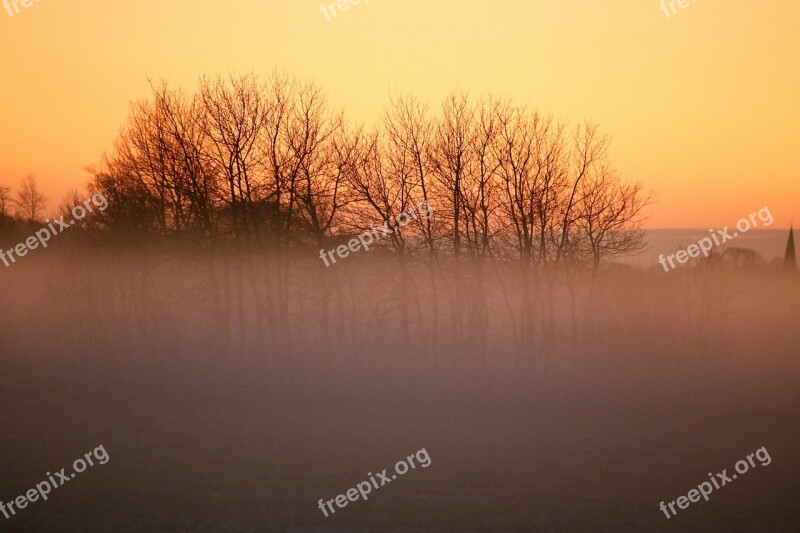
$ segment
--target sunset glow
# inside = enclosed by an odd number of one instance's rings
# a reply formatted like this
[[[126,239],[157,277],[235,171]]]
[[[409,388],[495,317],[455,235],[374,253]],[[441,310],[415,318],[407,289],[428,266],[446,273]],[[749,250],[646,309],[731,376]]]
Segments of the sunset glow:
[[[611,157],[626,179],[640,180],[659,200],[650,209],[649,227],[714,227],[732,223],[744,213],[769,204],[780,228],[800,219],[800,106],[799,35],[800,5],[789,0],[766,4],[745,0],[699,2],[668,19],[656,0],[596,2],[570,0],[474,2],[372,0],[327,21],[317,2],[305,0],[212,2],[205,0],[113,2],[47,0],[11,16],[0,10],[0,59],[3,73],[0,88],[0,181],[14,187],[29,171],[36,174],[53,209],[69,189],[82,189],[89,175],[82,167],[96,164],[126,119],[129,102],[148,95],[148,79],[164,79],[193,91],[201,75],[253,72],[265,76],[275,68],[319,84],[350,120],[370,124],[377,121],[392,94],[413,92],[434,106],[452,89],[508,97],[572,123],[592,119],[612,138]]]

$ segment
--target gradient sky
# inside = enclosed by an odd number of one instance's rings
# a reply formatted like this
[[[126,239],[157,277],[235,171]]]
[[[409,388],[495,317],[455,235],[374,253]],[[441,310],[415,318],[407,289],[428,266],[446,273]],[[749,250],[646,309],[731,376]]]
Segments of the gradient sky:
[[[0,7],[0,184],[15,187],[26,173],[35,172],[53,208],[70,188],[82,189],[89,175],[82,167],[97,163],[125,120],[130,101],[148,95],[147,78],[164,78],[191,90],[201,75],[254,72],[267,75],[274,67],[320,84],[334,105],[345,108],[349,119],[370,124],[378,119],[392,92],[413,92],[436,106],[451,89],[508,97],[572,123],[590,118],[612,137],[612,159],[626,178],[640,180],[657,195],[647,227],[722,227],[766,205],[770,207],[778,228],[800,219],[800,1],[700,0],[668,18],[655,0],[370,0],[327,22],[316,0],[41,0],[12,17]]]

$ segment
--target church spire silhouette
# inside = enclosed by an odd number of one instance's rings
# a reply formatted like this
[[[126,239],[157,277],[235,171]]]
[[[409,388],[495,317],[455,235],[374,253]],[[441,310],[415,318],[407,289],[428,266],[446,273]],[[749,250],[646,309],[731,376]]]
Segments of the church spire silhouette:
[[[797,269],[797,264],[794,241],[793,234],[793,226],[794,225],[790,226],[790,231],[786,249],[784,261],[785,267],[793,271]]]

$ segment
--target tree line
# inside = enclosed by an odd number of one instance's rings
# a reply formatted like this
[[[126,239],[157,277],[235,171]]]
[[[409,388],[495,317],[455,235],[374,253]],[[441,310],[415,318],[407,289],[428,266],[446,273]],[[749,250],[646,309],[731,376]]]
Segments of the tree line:
[[[132,103],[129,115],[111,149],[91,171],[89,193],[102,192],[110,204],[95,220],[109,232],[188,236],[212,243],[226,242],[325,247],[334,241],[391,221],[408,209],[427,200],[435,214],[399,229],[384,245],[402,256],[447,254],[457,259],[475,257],[508,258],[535,265],[580,262],[598,266],[602,261],[643,248],[642,209],[652,200],[639,183],[624,181],[608,159],[609,138],[591,122],[572,127],[551,117],[502,99],[487,97],[476,100],[461,92],[450,93],[435,110],[414,96],[394,96],[377,124],[370,128],[347,121],[342,110],[332,109],[320,87],[275,72],[265,81],[253,75],[202,78],[193,94],[163,83],[151,83],[151,97]],[[29,207],[17,213],[30,221],[38,214]]]

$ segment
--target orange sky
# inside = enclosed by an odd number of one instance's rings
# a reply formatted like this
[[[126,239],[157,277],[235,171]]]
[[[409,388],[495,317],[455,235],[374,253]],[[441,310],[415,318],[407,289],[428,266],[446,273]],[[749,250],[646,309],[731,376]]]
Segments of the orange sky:
[[[612,157],[626,178],[642,180],[658,196],[648,227],[722,227],[766,205],[775,216],[775,228],[800,219],[800,3],[795,0],[700,0],[668,18],[655,0],[369,0],[328,22],[320,11],[320,2],[312,0],[40,0],[11,18],[0,2],[0,184],[16,187],[24,174],[34,171],[54,207],[69,188],[81,188],[89,175],[81,167],[94,164],[110,145],[126,117],[129,101],[148,94],[147,78],[164,78],[192,89],[201,74],[268,73],[275,67],[319,83],[351,119],[369,123],[378,118],[392,91],[414,92],[435,105],[453,88],[505,96],[568,121],[595,120],[612,138]]]

